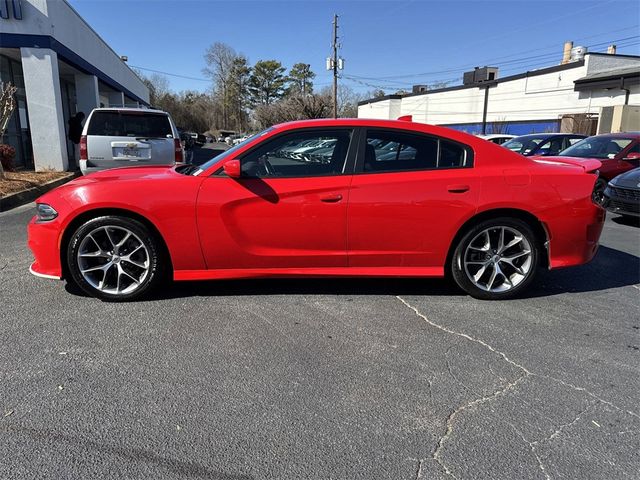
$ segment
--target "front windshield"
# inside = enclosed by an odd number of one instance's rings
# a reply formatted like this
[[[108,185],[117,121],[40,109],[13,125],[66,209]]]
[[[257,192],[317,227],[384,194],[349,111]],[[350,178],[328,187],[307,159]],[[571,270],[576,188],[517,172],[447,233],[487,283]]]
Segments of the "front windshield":
[[[248,138],[227,150],[217,155],[208,161],[203,164],[197,169],[190,173],[191,175],[196,176],[205,171],[213,165],[227,158],[232,158],[235,153],[236,152],[257,138],[262,136],[273,130],[273,126],[267,129]]]
[[[529,153],[535,149],[546,137],[529,137],[525,138],[521,137],[517,137],[502,144],[503,147],[507,148],[512,151],[525,155]]]
[[[559,153],[560,156],[566,156],[601,159],[613,158],[634,140],[630,138],[604,137],[593,136],[585,139],[571,146]]]

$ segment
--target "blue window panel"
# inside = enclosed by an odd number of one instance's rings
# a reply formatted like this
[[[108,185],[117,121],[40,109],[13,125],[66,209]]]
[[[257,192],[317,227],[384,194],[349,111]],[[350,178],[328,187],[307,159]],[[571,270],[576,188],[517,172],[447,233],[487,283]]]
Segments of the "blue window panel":
[[[0,0],[0,18],[7,19],[9,18],[8,0]]]
[[[546,120],[544,121],[534,121],[511,123],[507,121],[505,131],[500,132],[515,135],[521,135],[533,133],[559,132],[559,120]],[[471,134],[481,134],[482,130],[482,123],[475,123],[473,124],[463,124],[441,125],[449,128]],[[490,121],[487,125],[487,133],[492,134]]]
[[[13,11],[15,19],[20,20],[22,19],[22,15],[21,0],[12,0]]]

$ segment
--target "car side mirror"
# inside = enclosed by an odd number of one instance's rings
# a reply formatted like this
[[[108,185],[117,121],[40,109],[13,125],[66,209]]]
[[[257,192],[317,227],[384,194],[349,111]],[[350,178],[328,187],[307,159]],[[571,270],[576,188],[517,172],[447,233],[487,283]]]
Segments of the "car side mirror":
[[[226,175],[231,178],[241,178],[241,169],[240,160],[234,159],[225,162],[223,166],[223,170]]]
[[[640,160],[640,152],[629,152],[624,159],[625,160]]]

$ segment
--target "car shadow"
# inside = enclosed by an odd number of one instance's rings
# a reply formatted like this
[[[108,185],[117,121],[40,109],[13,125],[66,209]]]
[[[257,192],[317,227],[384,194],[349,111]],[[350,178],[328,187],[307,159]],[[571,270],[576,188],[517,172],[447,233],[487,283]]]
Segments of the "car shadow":
[[[44,447],[48,445],[63,445],[70,449],[80,449],[90,453],[94,453],[100,457],[115,456],[127,462],[131,462],[140,465],[146,464],[182,478],[203,478],[211,480],[252,480],[252,476],[244,474],[233,474],[216,471],[194,461],[169,457],[151,450],[130,446],[106,444],[100,441],[62,433],[51,429],[41,428],[34,428],[17,425],[5,425],[0,428],[0,432],[9,432],[14,434],[27,436]]]
[[[170,288],[158,292],[147,300],[155,300],[199,296],[287,295],[403,295],[460,296],[465,294],[449,279],[393,278],[321,278],[293,279],[271,278],[269,279],[231,280],[192,282],[174,282]],[[640,258],[612,248],[601,246],[595,258],[591,263],[577,267],[550,271],[541,269],[531,285],[519,298],[531,298],[548,296],[571,292],[584,292],[597,291],[633,285],[640,283]]]
[[[416,278],[276,278],[178,282],[174,282],[145,297],[145,301],[157,301],[180,298],[195,297],[215,297],[287,295],[330,295],[345,296],[368,295],[414,295],[459,297],[466,295],[450,279]],[[640,257],[610,248],[602,245],[592,263],[576,267],[550,271],[541,269],[531,285],[517,298],[521,299],[551,296],[567,293],[592,292],[640,284]],[[79,296],[88,296],[72,284],[67,283],[65,287],[68,293]]]
[[[622,216],[616,216],[618,217],[613,217],[611,220],[615,223],[621,225],[629,226],[637,228],[640,228],[640,217]]]

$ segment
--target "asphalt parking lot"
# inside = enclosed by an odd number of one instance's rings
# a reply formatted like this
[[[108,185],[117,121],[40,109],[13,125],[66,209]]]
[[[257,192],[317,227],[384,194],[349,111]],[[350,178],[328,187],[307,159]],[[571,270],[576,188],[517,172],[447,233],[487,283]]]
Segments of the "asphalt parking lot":
[[[640,228],[608,219],[598,255],[589,266],[540,274],[526,298],[501,302],[477,302],[440,280],[260,280],[175,284],[152,299],[136,303],[112,304],[85,297],[61,282],[39,279],[27,273],[32,256],[26,247],[25,225],[33,212],[32,204],[0,215],[0,478],[66,478],[351,479],[482,478],[527,479],[548,478],[595,479],[638,478],[640,455]]]

